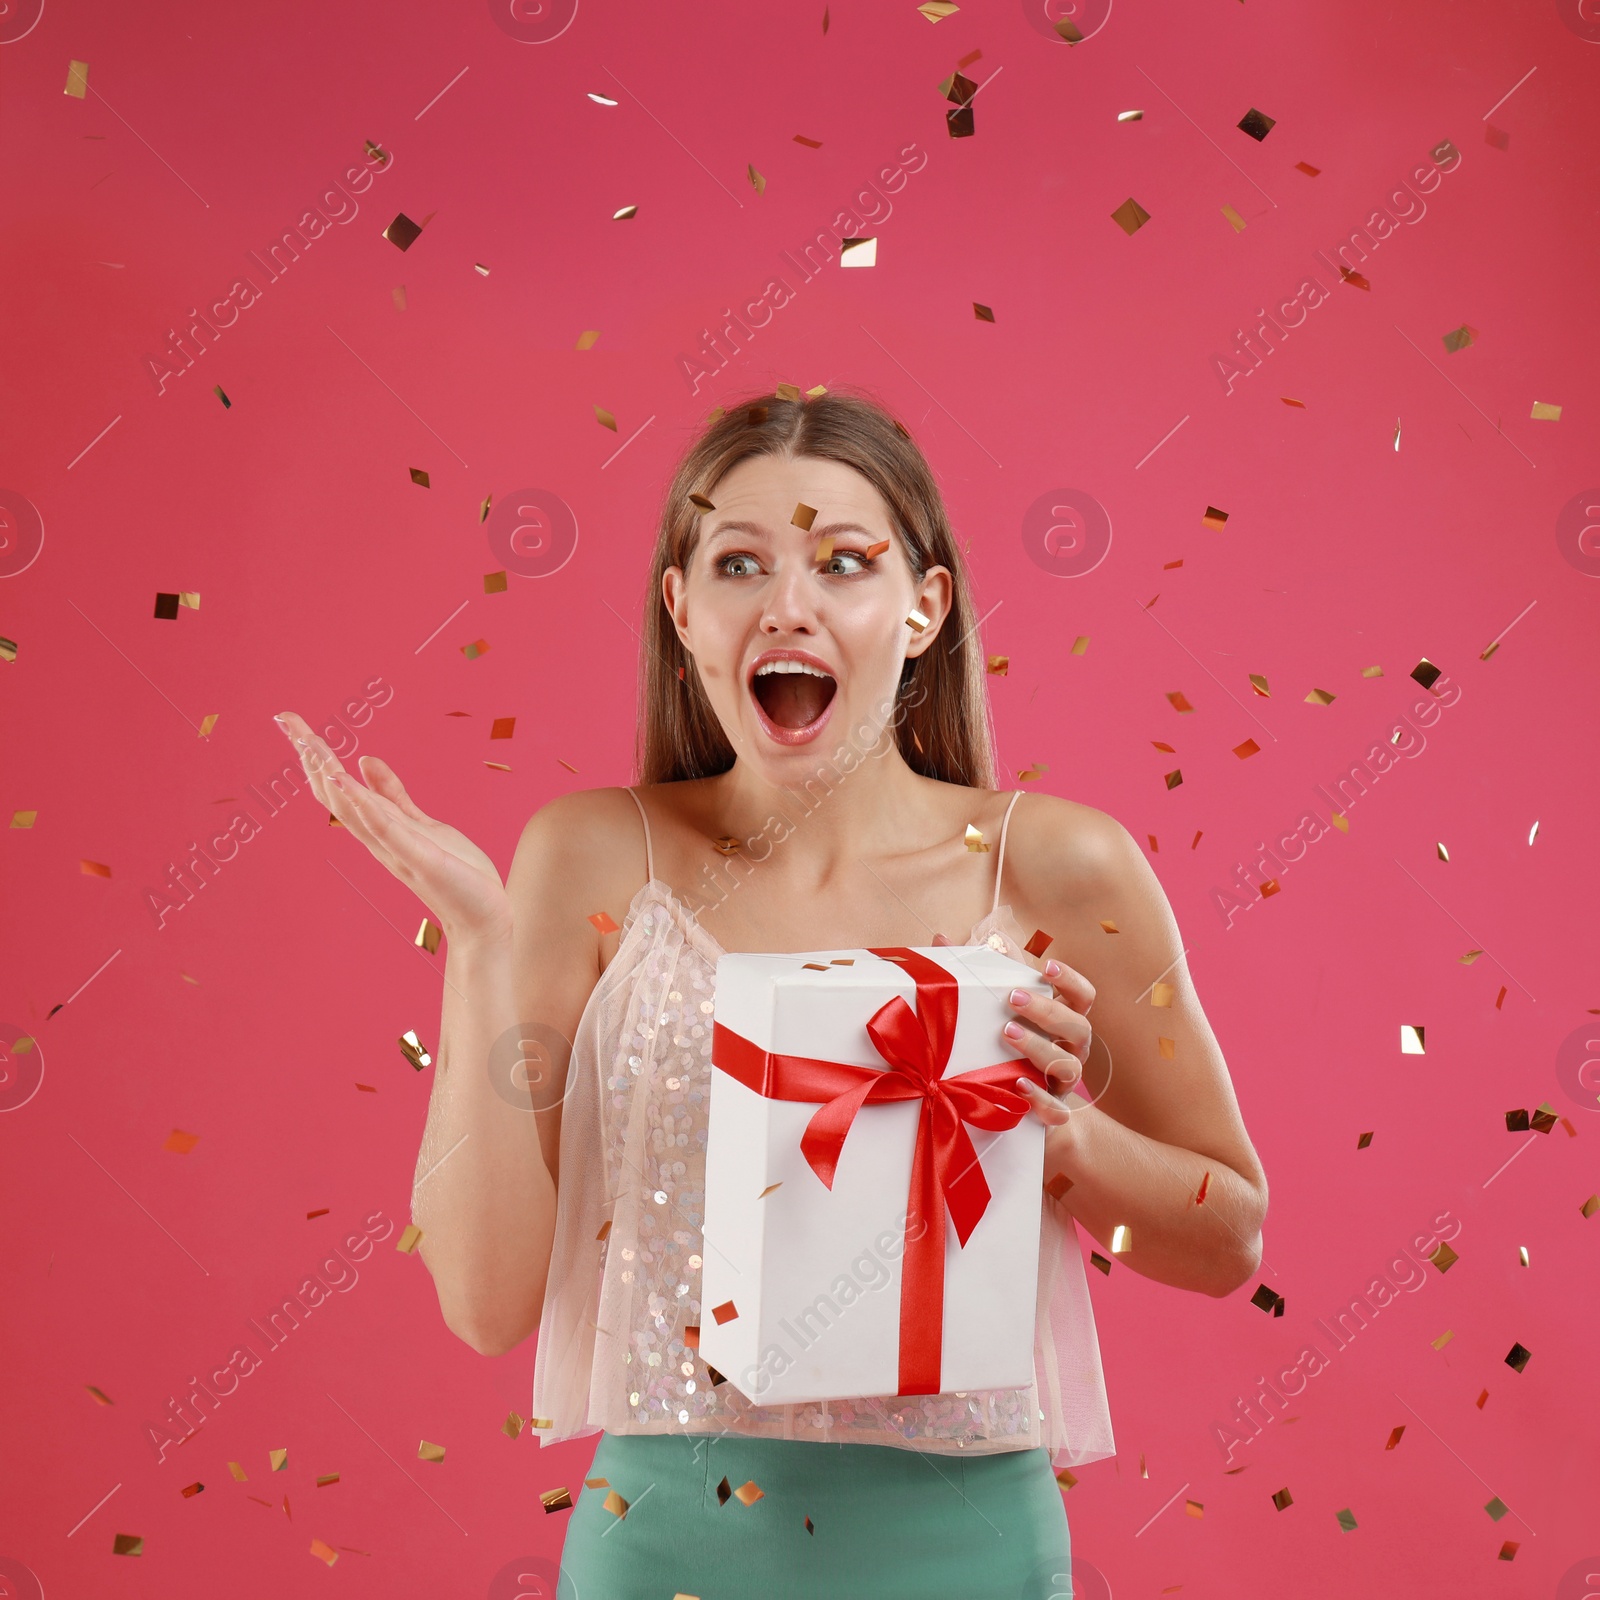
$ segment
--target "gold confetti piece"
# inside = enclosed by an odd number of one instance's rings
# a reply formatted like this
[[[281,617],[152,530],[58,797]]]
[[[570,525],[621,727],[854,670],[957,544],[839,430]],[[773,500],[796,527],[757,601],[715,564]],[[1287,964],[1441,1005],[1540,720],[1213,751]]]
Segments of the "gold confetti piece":
[[[638,209],[637,205],[627,205],[617,211],[613,214],[613,220],[623,220],[630,219],[636,215]]]
[[[474,263],[474,270],[483,276],[487,277],[490,273],[490,269],[481,263]]]
[[[442,936],[442,927],[425,917],[414,940],[415,945],[430,954],[437,953]]]
[[[569,1490],[564,1485],[549,1490],[540,1492],[539,1497],[546,1513],[572,1509],[573,1503]]]
[[[818,510],[803,503],[797,503],[791,517],[791,524],[809,532],[813,524]]]
[[[1182,778],[1181,769],[1175,769],[1163,775],[1165,786],[1169,791],[1182,785]]]
[[[1130,237],[1150,220],[1150,214],[1131,196],[1111,214],[1112,218]]]
[[[1109,1277],[1111,1267],[1110,1260],[1096,1251],[1091,1250],[1090,1264]]]
[[[1191,713],[1195,709],[1182,692],[1174,691],[1167,693],[1166,697],[1178,713]]]
[[[340,1480],[340,1475],[337,1473],[319,1475],[316,1479],[316,1487],[320,1488],[337,1484]]]
[[[31,829],[34,825],[38,814],[36,810],[14,810],[10,825],[14,829]]]
[[[596,1235],[596,1242],[603,1242],[607,1237],[611,1229],[612,1224],[610,1219],[606,1219],[602,1224]]]
[[[584,1487],[594,1489],[592,1488],[610,1487],[609,1480],[601,1475],[597,1477],[587,1478],[584,1481]]]
[[[1229,513],[1208,505],[1202,518],[1202,525],[1214,531],[1219,531],[1227,524]]]
[[[742,847],[742,841],[734,836],[724,836],[713,841],[714,845],[718,852],[726,856],[737,853]]]
[[[1286,1487],[1274,1493],[1271,1498],[1276,1508],[1281,1512],[1293,1503],[1292,1497],[1287,1487]]]
[[[199,1141],[199,1135],[186,1132],[179,1129],[173,1129],[163,1144],[162,1148],[175,1153],[185,1154],[192,1150]]]
[[[976,320],[983,320],[992,324],[996,320],[992,308],[977,302],[972,302]]]
[[[1053,24],[1055,30],[1062,39],[1070,45],[1083,41],[1085,36],[1068,17],[1063,17]]]
[[[309,1553],[323,1561],[330,1567],[338,1560],[338,1552],[321,1540],[313,1538],[309,1547]]]
[[[1225,204],[1221,208],[1222,214],[1236,232],[1244,231],[1247,223],[1231,205]]]
[[[409,472],[412,482],[425,488],[431,487],[429,475],[424,469],[410,468]]]
[[[9,662],[16,662],[18,647],[16,641],[0,636],[0,657]]]
[[[913,609],[905,619],[908,626],[912,628],[915,633],[920,634],[926,630],[931,620],[919,610]]]
[[[508,1438],[515,1440],[526,1425],[523,1420],[515,1411],[510,1411],[500,1429]]]
[[[1441,842],[1436,842],[1436,846],[1437,858],[1442,861],[1448,863],[1450,859],[1445,845]]]
[[[1358,1149],[1365,1149],[1370,1145],[1373,1137],[1373,1132],[1369,1131],[1361,1134],[1358,1139]]]
[[[1025,782],[1037,780],[1047,769],[1041,765],[1035,764],[1019,770],[1017,777],[1017,782]]]
[[[773,1183],[764,1188],[756,1198],[760,1199],[764,1198],[769,1194],[773,1192],[783,1184],[781,1180],[777,1183]]]
[[[1330,692],[1314,688],[1305,698],[1305,703],[1323,706],[1331,705],[1337,697]]]
[[[983,832],[975,826],[969,823],[966,827],[964,838],[965,847],[968,851],[976,853],[988,851],[990,847],[984,840]]]
[[[579,336],[575,346],[576,351],[585,351],[592,348],[600,337],[600,330],[585,330]]]
[[[987,656],[986,668],[988,675],[1008,675],[1009,657],[1001,655]]]
[[[734,1491],[734,1496],[747,1506],[751,1505],[757,1500],[764,1497],[764,1493],[753,1480],[747,1482]]]
[[[1186,1514],[1196,1518],[1203,1518],[1204,1512],[1203,1503],[1192,1500],[1186,1500],[1185,1505]]]
[[[419,1442],[417,1456],[418,1460],[436,1463],[442,1463],[445,1457],[445,1447],[441,1445],[424,1440]]]
[[[1112,1232],[1110,1247],[1113,1254],[1126,1252],[1131,1249],[1131,1228],[1127,1225],[1115,1225]]]
[[[1519,1259],[1520,1265],[1526,1268],[1530,1265],[1529,1254],[1526,1246],[1519,1246]]]
[[[1442,341],[1447,352],[1453,353],[1471,345],[1478,335],[1478,330],[1464,324],[1442,336]]]
[[[829,965],[838,965],[849,966],[854,965],[854,958],[831,958]]]
[[[69,70],[63,91],[65,95],[82,99],[86,97],[89,64],[83,61],[69,60]]]
[[[403,213],[399,213],[383,231],[382,237],[394,244],[402,251],[408,250],[422,232],[422,228]]]
[[[1401,426],[1398,418],[1392,441],[1395,452],[1399,450],[1401,437]]]
[[[608,410],[596,405],[594,409],[597,421],[603,426],[613,431],[617,431],[617,423],[615,417]]]
[[[1151,1006],[1161,1008],[1170,1007],[1176,992],[1176,985],[1162,981],[1157,981],[1152,988]]]
[[[800,402],[800,392],[797,385],[781,383],[776,386],[775,397],[782,400],[796,403]]]
[[[618,924],[603,910],[590,915],[587,920],[603,935],[619,931]]]
[[[1072,655],[1081,656],[1085,654],[1089,646],[1090,636],[1078,636],[1074,641],[1071,651]]]
[[[1492,1520],[1498,1521],[1508,1513],[1509,1509],[1500,1498],[1497,1496],[1492,1498],[1484,1507],[1485,1511],[1489,1514]]]
[[[1069,1490],[1077,1485],[1079,1478],[1067,1468],[1063,1467],[1054,1472],[1055,1479],[1064,1490]]]
[[[1263,141],[1274,125],[1276,120],[1251,107],[1237,125],[1239,129],[1258,141]]]
[[[470,644],[461,647],[462,652],[469,661],[479,658],[488,651],[490,647],[487,641],[483,639],[479,639]]]
[[[604,1509],[620,1519],[625,1518],[629,1508],[629,1502],[613,1489],[609,1489],[603,1503]]]
[[[1506,1363],[1519,1373],[1523,1372],[1532,1354],[1519,1343],[1514,1343],[1510,1351],[1505,1358]]]
[[[1158,1036],[1158,1052],[1161,1059],[1174,1061],[1176,1052],[1176,1040],[1163,1036]]]
[[[691,493],[689,499],[697,507],[705,511],[713,511],[717,508],[708,497],[698,493]]]
[[[311,1220],[324,1215],[330,1214],[330,1208],[321,1208],[309,1212],[305,1215],[307,1220]]]
[[[431,1056],[423,1046],[415,1030],[408,1030],[397,1042],[406,1060],[419,1072],[432,1064]]]
[[[936,23],[956,13],[960,8],[950,0],[926,0],[916,8],[931,23]]]
[[[870,543],[866,548],[865,555],[868,559],[874,559],[883,554],[889,549],[891,540],[886,539]]]
[[[715,1320],[720,1325],[737,1318],[738,1314],[735,1304],[731,1299],[711,1309]]]
[[[554,1424],[553,1419],[530,1417],[528,1427],[538,1430],[547,1430],[553,1428]]]
[[[112,877],[112,871],[108,865],[84,859],[80,859],[80,870],[82,875],[93,875],[108,878]]]
[[[1036,959],[1043,956],[1045,952],[1053,942],[1053,937],[1040,928],[1034,932],[1024,946],[1025,952]]]
[[[1309,176],[1314,177],[1320,175],[1320,169],[1302,161],[1296,163],[1296,169]]]
[[[274,1449],[269,1451],[269,1457],[271,1465],[270,1470],[275,1472],[286,1469],[288,1452],[285,1447],[284,1449]]]
[[[824,385],[819,384],[806,391],[806,398],[817,398],[823,396],[828,392]]]
[[[402,284],[392,289],[391,294],[396,311],[404,312],[407,308],[406,290]]]
[[[87,1390],[97,1403],[103,1406],[110,1406],[114,1404],[98,1387],[91,1385],[85,1385]],[[18,1040],[12,1047],[16,1053],[16,1045],[23,1041]]]
[[[143,1537],[129,1534],[116,1534],[114,1537],[113,1554],[127,1556],[143,1556]]]
[[[235,1481],[243,1482],[248,1480],[247,1474],[239,1462],[231,1461],[226,1464]]]
[[[747,167],[747,173],[749,181],[758,194],[763,194],[766,186],[766,178],[750,163]]]
[[[1530,416],[1530,420],[1545,420],[1556,421],[1560,419],[1562,409],[1560,405],[1534,401]]]
[[[1118,123],[1124,123],[1142,120],[1144,114],[1141,108],[1120,112],[1117,117]]]
[[[558,762],[570,771],[577,775],[578,769],[570,763],[561,758],[557,758]]]
[[[227,409],[231,409],[231,400],[219,384],[213,387],[213,392]]]
[[[841,267],[851,267],[870,268],[876,265],[877,237],[864,238],[847,238],[841,240],[840,259],[839,263]]]
[[[1442,1350],[1445,1345],[1453,1338],[1453,1330],[1447,1330],[1432,1342],[1432,1345],[1435,1350]]]
[[[397,1252],[409,1254],[413,1253],[423,1237],[423,1230],[413,1224],[407,1224],[396,1242]]]
[[[1600,1193],[1589,1196],[1580,1207],[1580,1214],[1586,1219],[1594,1215],[1596,1211],[1600,1211]]]
[[[1425,1055],[1425,1029],[1423,1025],[1400,1025],[1400,1045],[1402,1054]]]
[[[1330,814],[1330,820],[1336,828],[1348,835],[1349,829],[1348,819],[1344,813],[1335,812]]]

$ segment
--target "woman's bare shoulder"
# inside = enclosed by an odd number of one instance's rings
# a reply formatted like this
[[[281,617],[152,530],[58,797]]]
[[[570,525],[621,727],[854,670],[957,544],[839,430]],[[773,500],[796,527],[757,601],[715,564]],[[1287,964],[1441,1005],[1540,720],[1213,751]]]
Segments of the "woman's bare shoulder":
[[[1023,883],[1052,884],[1052,895],[1097,896],[1126,884],[1131,872],[1142,876],[1149,871],[1142,851],[1127,829],[1108,813],[1064,797],[1038,792],[1026,792],[1012,815],[1008,837],[1007,873]]]
[[[646,878],[646,856],[643,827],[638,810],[626,787],[579,790],[552,799],[539,808],[524,825],[506,884],[516,910],[520,898],[554,910],[581,908],[585,917],[595,910],[627,905]],[[620,921],[620,910],[611,913]]]

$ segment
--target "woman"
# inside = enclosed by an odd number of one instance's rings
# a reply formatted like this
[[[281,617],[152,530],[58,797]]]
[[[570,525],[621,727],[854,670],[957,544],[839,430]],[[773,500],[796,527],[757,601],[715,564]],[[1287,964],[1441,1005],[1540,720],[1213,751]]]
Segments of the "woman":
[[[447,1326],[483,1354],[506,1353],[538,1329],[533,1424],[546,1442],[604,1430],[567,1534],[561,1591],[588,1600],[814,1595],[1029,1597],[1068,1592],[1069,1532],[1053,1468],[1101,1458],[1114,1450],[1075,1221],[1127,1265],[1171,1286],[1227,1296],[1258,1264],[1267,1190],[1158,880],[1125,829],[1104,813],[1064,799],[995,791],[982,650],[963,564],[930,469],[905,430],[869,399],[758,398],[716,415],[683,459],[665,499],[646,607],[638,788],[578,792],[548,803],[525,826],[505,885],[486,854],[418,808],[386,763],[364,755],[358,784],[297,716],[281,717],[328,809],[427,904],[449,941],[439,1057],[412,1205]],[[1029,1113],[1047,1125],[1034,1383],[1024,1390],[757,1407],[699,1359],[701,1235],[712,985],[718,954],[959,943],[961,930],[1024,961],[1024,930],[1048,930],[1050,998],[1015,991],[998,1050],[1044,1068],[1051,1089],[1017,1079]]]

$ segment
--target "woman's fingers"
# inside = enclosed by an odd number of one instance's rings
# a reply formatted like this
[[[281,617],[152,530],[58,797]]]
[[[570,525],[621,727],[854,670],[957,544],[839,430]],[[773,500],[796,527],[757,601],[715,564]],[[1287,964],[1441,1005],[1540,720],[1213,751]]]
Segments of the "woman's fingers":
[[[1064,1041],[1050,1037],[1013,1020],[1004,1027],[1003,1033],[1008,1043],[1045,1072],[1050,1080],[1052,1093],[1063,1093],[1081,1080],[1083,1063],[1066,1046]]]
[[[381,794],[414,822],[430,825],[435,821],[416,805],[391,767],[379,757],[369,755],[360,757],[358,762],[362,775],[370,789]]]
[[[1033,1113],[1048,1126],[1061,1126],[1070,1120],[1071,1110],[1062,1100],[1040,1088],[1029,1080],[1019,1077],[1016,1087],[1029,1102]]]
[[[1018,1018],[1049,1038],[1057,1038],[1081,1059],[1086,1059],[1092,1037],[1092,1028],[1086,1017],[1060,1000],[1033,994],[1019,988],[1011,991],[1008,999]]]
[[[1095,997],[1094,987],[1084,975],[1056,960],[1050,960],[1044,964],[1043,974],[1051,983],[1061,1001],[1075,1011],[1086,1014],[1092,1005]]]

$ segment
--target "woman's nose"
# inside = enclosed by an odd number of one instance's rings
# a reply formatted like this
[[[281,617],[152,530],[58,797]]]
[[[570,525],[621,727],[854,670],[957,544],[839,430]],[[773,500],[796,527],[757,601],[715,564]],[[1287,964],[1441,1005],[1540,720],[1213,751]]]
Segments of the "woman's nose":
[[[809,567],[796,563],[783,563],[776,572],[771,583],[766,586],[762,625],[769,632],[812,631],[816,622],[816,599],[814,575]]]

